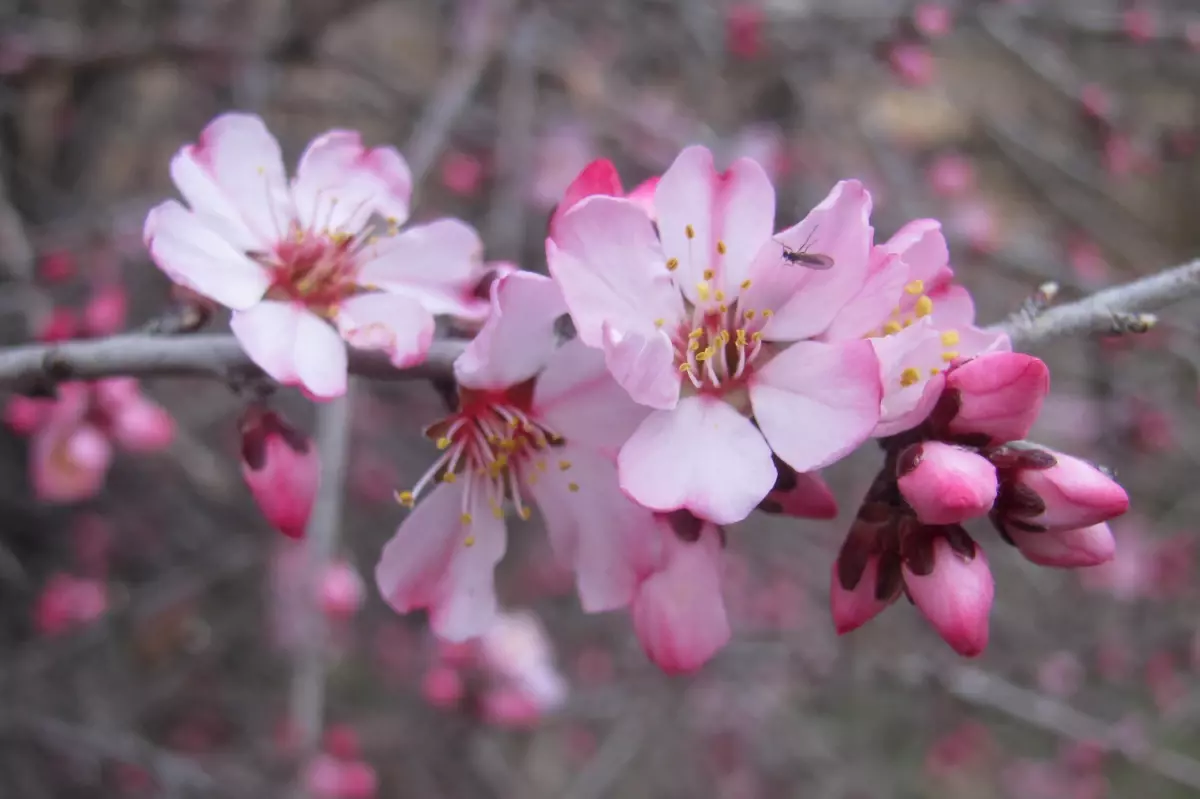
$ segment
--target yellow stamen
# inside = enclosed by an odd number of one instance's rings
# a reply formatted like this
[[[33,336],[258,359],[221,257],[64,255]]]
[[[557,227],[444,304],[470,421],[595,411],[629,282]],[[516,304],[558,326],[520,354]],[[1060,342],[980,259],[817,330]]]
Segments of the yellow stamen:
[[[532,513],[531,509],[527,506],[522,506],[518,512],[518,514],[522,520],[528,521],[531,517]]]
[[[688,349],[691,351],[697,351],[699,348],[699,340],[692,340],[689,342]]]
[[[706,269],[703,273],[703,279],[708,281],[712,280],[715,276],[714,270],[710,269]]]
[[[749,309],[744,312],[745,319],[749,320],[753,320],[756,315],[756,311],[753,309]]]
[[[915,312],[918,317],[925,317],[932,313],[934,305],[932,300],[926,295],[919,297],[915,305]]]
[[[666,263],[666,267],[669,271],[673,271],[677,269],[679,265],[679,260],[676,258],[669,258]]]
[[[773,312],[771,309],[767,309],[762,311],[762,315],[765,319],[769,319],[773,316]]]
[[[581,489],[578,484],[574,482],[572,482],[567,485],[570,492],[577,492]]]
[[[906,293],[914,296],[921,295],[924,291],[925,286],[923,280],[917,279],[906,284],[905,289]]]
[[[698,353],[695,357],[698,362],[703,362],[712,357],[715,353],[715,348],[711,345],[704,350]]]
[[[460,520],[461,524],[467,525],[472,524],[473,518],[471,514],[465,512],[461,514]]]
[[[752,334],[751,338],[753,342],[758,342],[762,340],[763,336],[761,331],[757,331]]]
[[[941,333],[941,341],[943,345],[949,347],[958,344],[960,340],[960,336],[957,330],[948,330]]]
[[[448,484],[452,484],[456,482],[457,477],[454,472],[446,472],[441,478],[444,483]]]
[[[415,502],[415,498],[413,492],[405,490],[406,491],[398,491],[394,493],[394,497],[397,503],[405,507],[412,508]]]
[[[703,328],[697,328],[692,331],[688,334],[689,339],[699,339],[703,334]]]
[[[740,285],[743,290],[747,289],[751,287],[752,283],[750,279],[745,279]]]
[[[721,290],[717,290],[715,293],[715,300],[718,302],[723,302],[725,299],[725,293]]]
[[[942,353],[942,360],[945,362],[950,363],[959,358],[960,354],[958,351],[949,350]]]
[[[747,335],[746,330],[741,328],[736,331],[737,335],[736,344],[741,347],[747,346]]]
[[[680,364],[679,369],[680,372],[690,373],[691,369],[691,363],[685,362]]]
[[[566,460],[559,460],[558,465],[560,470],[565,471],[571,468],[572,465],[570,461]]]
[[[903,387],[908,387],[913,385],[921,380],[919,371],[916,368],[908,367],[901,372],[900,382]]]
[[[929,371],[931,377],[937,375],[941,373],[941,369],[936,367],[932,367]]]
[[[710,286],[705,282],[699,282],[697,285],[697,290],[700,301],[708,301],[710,294]]]
[[[885,336],[897,333],[903,329],[900,323],[893,321],[889,321],[883,325],[882,329]]]
[[[443,450],[447,448],[452,444],[451,440],[447,437],[444,436],[437,439],[436,445],[439,450]]]
[[[718,254],[725,255],[727,251],[726,243],[722,240],[718,240],[716,245]]]
[[[655,320],[655,324],[656,328],[662,328],[665,324],[665,319],[660,318]]]
[[[474,546],[476,540],[474,536],[468,536],[463,540],[463,545],[468,548]]]
[[[503,509],[498,505],[492,505],[491,510],[494,518],[498,520],[503,520],[504,514]]]
[[[685,232],[686,236],[689,240],[695,238],[695,232],[693,227],[691,224],[687,224],[685,228]]]

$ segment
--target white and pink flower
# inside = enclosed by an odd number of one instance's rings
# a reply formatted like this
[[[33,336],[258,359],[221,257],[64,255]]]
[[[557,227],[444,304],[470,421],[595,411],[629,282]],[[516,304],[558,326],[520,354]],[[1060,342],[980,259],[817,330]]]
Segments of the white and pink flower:
[[[657,229],[641,206],[628,199],[592,194],[558,218],[546,247],[550,269],[560,285],[582,343],[601,350],[610,373],[637,403],[653,409],[619,452],[620,488],[653,511],[687,510],[721,525],[744,519],[771,491],[777,478],[772,452],[798,472],[811,472],[842,458],[869,436],[879,420],[881,390],[878,359],[866,340],[826,342],[811,340],[824,333],[867,278],[872,241],[869,194],[857,181],[842,181],[804,221],[774,236],[775,192],[761,166],[747,159],[737,159],[726,173],[718,174],[705,147],[685,149],[656,185],[653,206]],[[793,263],[784,255],[803,249],[829,257],[835,266],[822,272]]]
[[[433,630],[443,639],[464,640],[484,633],[498,613],[492,571],[506,550],[506,508],[512,507],[523,520],[532,517],[532,503],[540,507],[556,555],[576,572],[581,601],[586,611],[608,610],[630,603],[640,578],[654,567],[656,539],[645,532],[656,523],[651,513],[630,501],[620,490],[613,460],[619,447],[649,411],[630,401],[605,370],[603,354],[575,340],[558,347],[553,326],[566,309],[556,284],[542,276],[518,271],[493,285],[493,311],[478,336],[455,363],[460,405],[454,414],[426,429],[443,453],[412,489],[397,494],[401,504],[414,509],[384,549],[375,576],[383,598],[398,612],[429,608]]]
[[[258,116],[230,112],[213,120],[195,143],[184,146],[171,162],[171,176],[190,207],[170,199],[150,211],[143,235],[153,260],[173,281],[234,310],[231,328],[253,361],[280,383],[300,386],[314,398],[328,398],[344,394],[347,378],[346,343],[357,348],[383,350],[398,368],[423,361],[434,333],[434,314],[455,314],[468,307],[483,265],[478,234],[461,221],[445,219],[399,232],[398,226],[408,218],[412,179],[407,165],[395,148],[365,148],[358,133],[335,129],[315,139],[304,152],[294,178],[287,180],[279,144]],[[371,224],[374,216],[384,217],[385,224]]]

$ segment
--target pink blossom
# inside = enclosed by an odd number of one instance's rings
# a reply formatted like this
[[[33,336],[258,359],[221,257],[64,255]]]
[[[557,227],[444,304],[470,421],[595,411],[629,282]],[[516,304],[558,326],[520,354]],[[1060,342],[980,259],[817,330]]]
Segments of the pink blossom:
[[[994,444],[1024,439],[1039,413],[1042,401],[1049,390],[1049,369],[1037,358],[1019,353],[993,352],[981,355],[952,370],[946,379],[946,392],[951,393],[956,411],[948,427],[953,434],[987,436]]]
[[[1126,492],[1113,480],[1090,463],[1064,454],[1047,450],[1056,462],[1048,468],[1018,470],[1013,481],[1015,486],[1040,500],[1040,511],[1035,502],[1029,512],[1011,511],[1009,516],[1018,516],[1023,524],[1051,531],[1074,530],[1100,524],[1126,512],[1129,502]],[[1095,540],[1092,545],[1099,548],[1098,554],[1107,547]],[[1083,545],[1084,539],[1080,533],[1075,539],[1075,543]],[[1098,530],[1089,535],[1103,535]]]
[[[73,277],[76,269],[75,257],[70,251],[62,250],[53,250],[42,255],[37,264],[39,278],[48,283],[61,283]]]
[[[79,333],[79,321],[74,311],[67,308],[54,308],[41,322],[37,336],[38,340],[48,344],[75,338]]]
[[[900,490],[920,521],[926,524],[955,524],[985,515],[990,509],[996,497],[997,487],[996,471],[986,458],[967,449],[937,441],[928,441],[913,445],[901,453],[898,484]]]
[[[327,754],[319,754],[308,765],[304,777],[306,789],[318,799],[371,799],[377,794],[378,782],[374,769],[364,762],[356,760],[343,760]]]
[[[894,593],[886,593],[883,597],[879,597],[879,557],[870,555],[861,571],[848,588],[847,581],[841,578],[840,571],[845,568],[843,559],[839,558],[832,567],[830,598],[831,612],[836,631],[840,635],[853,631],[872,619],[885,609],[894,599]]]
[[[470,154],[455,150],[451,150],[445,154],[441,162],[440,171],[441,183],[451,192],[462,197],[475,197],[481,191],[485,174],[485,167],[480,159]]]
[[[365,585],[358,571],[349,562],[341,561],[332,564],[322,577],[319,586],[319,600],[322,610],[331,617],[340,618],[350,618],[360,609],[365,598]]]
[[[57,635],[78,626],[92,622],[106,611],[108,604],[106,585],[98,580],[80,578],[65,574],[59,573],[52,576],[45,585],[34,610],[34,620],[39,631],[44,635]]]
[[[1023,556],[1034,563],[1045,566],[1067,568],[1090,567],[1111,561],[1116,552],[1116,543],[1108,525],[1102,522],[1087,527],[1055,531],[1029,532],[1013,527],[1006,528],[1006,532]]]
[[[738,2],[729,8],[726,14],[726,48],[731,55],[744,60],[752,60],[760,54],[763,44],[764,12],[759,4],[751,2]]]
[[[555,664],[552,646],[544,627],[535,615],[527,611],[501,613],[479,640],[480,650],[485,665],[514,693],[524,698],[538,714],[557,707],[565,700],[568,686]]]
[[[576,124],[563,124],[550,131],[539,140],[536,152],[533,179],[530,187],[531,199],[540,208],[549,209],[555,206],[578,174],[591,162],[595,148],[584,127]]]
[[[89,404],[89,389],[84,383],[69,383],[58,386],[58,397],[32,440],[30,452],[31,478],[35,495],[42,500],[56,502],[74,502],[94,496],[103,486],[113,455],[113,448],[109,438],[88,416]]]
[[[731,632],[721,590],[721,543],[717,527],[695,518],[693,523],[699,527],[694,540],[686,540],[666,523],[661,528],[664,547],[663,565],[642,582],[633,601],[632,614],[637,637],[648,657],[667,673],[686,673],[700,668],[729,640]]]
[[[1134,2],[1122,12],[1122,26],[1130,41],[1136,44],[1143,44],[1154,38],[1157,34],[1157,21],[1152,11],[1143,2]]]
[[[309,440],[293,428],[276,413],[252,405],[240,421],[241,435],[242,474],[251,492],[267,520],[282,533],[291,538],[301,538],[304,534],[320,480],[320,465],[317,453]]]
[[[142,453],[155,452],[166,448],[174,438],[175,430],[174,421],[164,408],[143,395],[137,381],[132,378],[108,378],[92,382],[92,414],[106,421],[105,428],[114,442],[128,451]]]
[[[932,54],[925,43],[911,41],[899,41],[892,44],[888,51],[888,62],[893,72],[903,83],[916,87],[926,86],[934,80],[936,65]]]
[[[126,320],[128,299],[125,289],[118,285],[107,285],[97,289],[83,309],[82,327],[88,335],[96,337],[112,335],[124,329]]]
[[[1114,112],[1114,103],[1111,95],[1107,89],[1099,84],[1090,83],[1083,86],[1080,91],[1079,99],[1083,112],[1087,117],[1097,120],[1107,120]]]
[[[590,196],[565,213],[547,244],[548,259],[584,345],[602,349],[610,373],[636,402],[654,409],[619,452],[620,486],[636,501],[656,511],[687,510],[718,523],[741,521],[769,493],[776,477],[771,451],[799,472],[814,471],[845,456],[868,436],[879,418],[880,370],[872,346],[866,341],[822,342],[808,340],[824,331],[865,280],[872,233],[868,223],[870,196],[857,181],[843,182],[802,222],[772,238],[775,193],[760,165],[742,158],[719,175],[706,148],[686,148],[657,184],[654,200],[658,229],[634,202],[606,196]],[[835,267],[821,272],[791,264],[783,254],[804,247],[832,258]]]
[[[930,38],[940,38],[950,32],[952,20],[950,9],[945,5],[935,2],[922,2],[917,5],[913,12],[913,23],[918,32]]]
[[[907,563],[903,566],[905,587],[913,601],[947,643],[957,652],[966,657],[975,657],[984,651],[988,638],[988,617],[994,595],[994,585],[985,554],[977,546],[973,557],[967,558],[952,549],[945,539],[939,538],[934,541],[933,570],[926,574],[919,574],[913,571]]]
[[[461,674],[457,669],[444,665],[438,665],[425,674],[421,683],[422,694],[429,703],[435,707],[448,708],[457,705],[465,694],[465,688]]]
[[[973,163],[964,156],[956,153],[946,153],[937,157],[930,166],[927,173],[927,178],[934,192],[943,197],[950,198],[961,196],[975,187],[976,179]]]
[[[626,194],[623,187],[619,174],[610,160],[598,159],[585,166],[563,192],[549,223],[548,234],[551,238],[555,238],[563,216],[570,210],[589,197],[602,196],[625,198],[636,204],[652,219],[654,218],[653,200],[659,178],[650,178]]]
[[[475,284],[481,264],[479,236],[461,221],[441,220],[399,232],[398,227],[408,216],[411,177],[407,165],[393,148],[364,148],[358,133],[335,129],[315,139],[302,156],[295,177],[288,183],[278,143],[257,116],[232,113],[217,117],[203,130],[198,143],[184,146],[171,162],[172,177],[191,208],[170,199],[152,210],[146,220],[143,237],[153,259],[173,281],[233,310],[232,330],[255,363],[281,383],[300,386],[317,399],[337,396],[345,392],[347,374],[345,342],[357,348],[383,350],[398,368],[423,361],[433,335],[433,315],[458,313]],[[386,229],[369,224],[372,213],[387,217]]]
[[[620,490],[613,460],[617,449],[647,412],[629,400],[605,370],[603,354],[576,340],[557,347],[553,326],[566,307],[553,280],[519,271],[493,285],[493,310],[478,336],[455,363],[460,403],[455,413],[425,430],[443,453],[412,489],[397,494],[401,504],[414,509],[384,549],[375,577],[383,598],[398,612],[428,607],[435,634],[448,640],[464,640],[484,633],[495,621],[497,610],[492,571],[506,549],[505,507],[510,504],[522,520],[532,517],[531,501],[541,509],[556,556],[575,571],[582,604],[588,612],[617,608],[630,602],[646,557],[644,530],[654,524],[650,512],[633,504]]]

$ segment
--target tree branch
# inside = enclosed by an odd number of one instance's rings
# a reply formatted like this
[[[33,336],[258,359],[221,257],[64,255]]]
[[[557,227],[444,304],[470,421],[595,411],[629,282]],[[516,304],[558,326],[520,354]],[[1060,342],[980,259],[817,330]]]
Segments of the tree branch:
[[[1032,348],[1052,339],[1079,334],[1115,333],[1144,331],[1154,324],[1156,318],[1143,312],[1156,310],[1185,299],[1200,294],[1200,258],[1183,265],[1121,285],[1112,287],[1076,301],[1038,313],[1018,312],[995,328],[1009,334],[1017,351]]]
[[[137,377],[182,376],[204,376],[225,379],[262,374],[230,334],[210,334],[175,337],[128,334],[103,339],[70,341],[51,344],[24,345],[0,350],[0,387],[33,385],[40,381],[56,382],[127,375]],[[350,373],[381,380],[425,379],[450,375],[453,361],[466,345],[462,340],[440,340],[434,342],[424,363],[409,369],[401,370],[392,365],[382,353],[350,350]]]

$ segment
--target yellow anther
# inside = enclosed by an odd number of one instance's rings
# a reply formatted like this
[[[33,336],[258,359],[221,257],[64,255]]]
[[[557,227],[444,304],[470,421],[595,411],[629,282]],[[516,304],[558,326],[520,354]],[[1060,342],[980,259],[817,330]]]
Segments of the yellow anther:
[[[539,475],[535,472],[528,475],[526,481],[529,486],[533,486],[537,484],[539,479]]]
[[[695,232],[694,228],[691,224],[687,224],[685,228],[685,233],[688,239],[695,239]]]
[[[516,447],[516,442],[510,439],[504,439],[499,442],[499,447],[506,452],[512,452]]]
[[[905,319],[902,325],[903,328],[907,328],[911,326],[913,324],[913,320],[911,319]]]
[[[679,265],[679,260],[673,257],[668,259],[666,263],[666,267],[669,271],[673,271],[677,269]]]
[[[705,362],[715,354],[715,348],[711,345],[699,353],[695,357],[698,362]]]
[[[476,542],[475,537],[469,535],[464,539],[463,544],[466,547],[472,547]]]
[[[696,328],[688,334],[689,339],[697,339],[701,337],[704,332],[702,328]]]
[[[709,281],[713,280],[715,276],[714,270],[712,268],[704,270],[703,275],[702,274],[704,280]]]
[[[932,299],[926,295],[922,295],[917,301],[915,305],[915,312],[918,317],[925,317],[932,313],[934,305]]]
[[[405,507],[412,508],[415,503],[415,497],[412,491],[398,491],[394,493],[395,500],[401,505]]]
[[[764,319],[770,319],[773,315],[773,311],[770,309],[766,309],[762,311],[762,315]]]
[[[921,295],[924,291],[925,288],[923,280],[917,279],[906,284],[905,289],[906,293],[915,296]]]
[[[394,216],[387,216],[385,220],[389,226],[394,226],[399,224],[398,218]]]
[[[460,523],[466,525],[472,524],[473,518],[471,514],[465,512],[460,515]]]
[[[697,290],[700,301],[708,301],[710,294],[710,288],[707,282],[701,282],[697,283]]]
[[[680,364],[679,369],[680,372],[689,373],[691,370],[691,363],[685,362]]]
[[[741,289],[745,290],[751,287],[752,283],[750,279],[745,279],[740,285]]]
[[[948,330],[941,333],[941,341],[943,345],[949,347],[958,344],[960,340],[960,336],[957,330]]]
[[[728,305],[722,302],[718,307],[719,313],[728,313]]]
[[[731,334],[727,329],[723,329],[719,335],[720,343],[724,345],[728,344],[731,338]]]
[[[762,340],[763,336],[762,331],[757,331],[752,334],[751,339],[754,342],[758,342]]]
[[[265,171],[266,171],[264,166],[258,166],[256,170],[257,174],[261,176],[261,175],[265,175]]]
[[[572,465],[570,461],[566,460],[559,460],[558,465],[559,469],[563,471],[570,469]]]
[[[439,450],[443,450],[447,448],[452,444],[451,440],[447,437],[444,436],[437,439],[436,445]]]
[[[699,349],[699,341],[694,339],[689,342],[688,349],[694,352]]]
[[[548,468],[547,461],[543,459],[536,462],[536,468],[541,472],[546,472]]]
[[[492,505],[491,509],[493,517],[498,520],[503,520],[504,516],[503,509],[498,505]]]
[[[520,420],[514,417],[508,421],[508,426],[513,430],[517,429],[520,425]]]
[[[941,369],[936,367],[932,367],[929,371],[931,377],[937,375],[941,373]]]
[[[718,302],[723,302],[725,299],[725,293],[721,290],[717,290],[715,293],[715,300]]]
[[[518,514],[522,520],[528,521],[532,515],[532,510],[527,506],[523,506],[519,509]]]
[[[900,382],[903,387],[909,387],[920,381],[921,377],[919,372],[916,368],[908,367],[901,372]]]
[[[580,488],[578,484],[574,482],[569,482],[568,487],[569,491],[574,492],[578,492]]]
[[[501,453],[494,462],[495,466],[500,469],[507,467],[509,460],[507,454]]]
[[[656,328],[662,328],[665,324],[665,319],[659,318],[655,320],[655,324]]]
[[[744,312],[745,319],[749,320],[753,320],[756,315],[756,311],[753,309],[749,309]]]
[[[443,483],[451,484],[455,483],[457,478],[456,474],[453,472],[446,472],[441,479]]]
[[[737,333],[736,342],[737,346],[742,347],[747,346],[747,334],[745,329],[739,329],[735,332]]]
[[[949,350],[942,353],[942,360],[947,363],[950,363],[959,358],[960,354],[958,351],[953,350]]]
[[[903,329],[900,323],[893,321],[889,321],[883,325],[882,329],[885,336],[897,333]]]
[[[722,240],[718,240],[716,244],[717,252],[721,255],[725,255],[727,251],[726,243]]]

